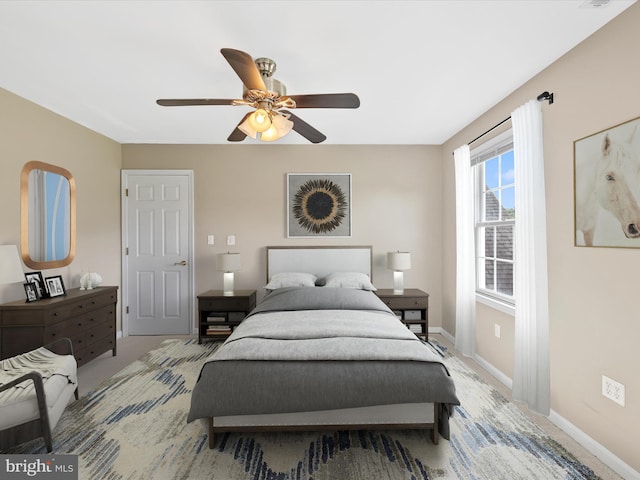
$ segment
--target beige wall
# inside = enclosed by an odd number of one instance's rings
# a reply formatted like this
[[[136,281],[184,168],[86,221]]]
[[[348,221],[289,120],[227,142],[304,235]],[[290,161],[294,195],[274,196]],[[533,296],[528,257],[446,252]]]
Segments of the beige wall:
[[[544,106],[545,173],[547,213],[551,367],[551,408],[612,452],[636,470],[640,470],[640,458],[637,454],[640,441],[640,376],[637,372],[640,361],[640,316],[638,312],[638,269],[640,265],[640,249],[574,248],[573,141],[640,115],[640,66],[637,47],[640,43],[640,4],[636,4],[620,16],[559,60],[447,142],[443,149],[444,218],[455,218],[454,174],[451,152],[510,114],[512,110],[546,90],[555,92],[556,103]],[[451,333],[455,333],[455,226],[445,222],[443,234],[443,326]],[[498,349],[504,352],[512,351],[513,337],[503,333],[500,341],[486,332],[496,322],[504,322],[505,316],[485,306],[478,308],[477,348],[480,353]],[[601,395],[601,377],[603,373],[626,385],[626,407],[619,406]],[[498,367],[507,374],[513,369],[501,353],[493,352]]]
[[[265,245],[372,245],[374,250],[373,283],[380,288],[392,287],[392,272],[386,269],[384,259],[387,250],[406,250],[412,252],[412,270],[405,272],[405,286],[423,289],[430,293],[430,318],[432,326],[441,326],[441,237],[440,232],[442,205],[440,148],[423,146],[311,146],[235,145],[123,145],[123,169],[189,169],[194,170],[196,293],[222,288],[222,273],[215,271],[215,254],[229,250],[241,253],[243,269],[235,275],[235,288],[257,288],[260,292],[266,281]],[[286,173],[352,173],[352,237],[336,239],[310,238],[289,240],[286,235]],[[228,248],[225,237],[236,234],[237,246]],[[216,243],[213,247],[206,244],[208,234],[214,234]]]
[[[386,251],[399,249],[412,251],[413,269],[405,273],[405,285],[429,291],[431,324],[455,334],[455,204],[452,150],[508,116],[512,110],[547,89],[556,93],[556,104],[543,106],[548,217],[552,409],[639,471],[636,445],[640,444],[640,377],[636,374],[640,333],[637,303],[639,250],[578,248],[573,246],[573,140],[640,115],[640,72],[636,48],[640,41],[640,3],[630,9],[440,147],[425,146],[127,145],[121,145],[0,89],[0,198],[2,202],[0,244],[19,244],[19,173],[25,161],[38,160],[62,166],[73,172],[78,184],[78,253],[73,265],[44,274],[62,274],[67,286],[77,286],[80,269],[88,267],[102,274],[106,284],[120,285],[120,168],[191,169],[195,172],[195,226],[196,292],[221,287],[221,274],[214,270],[214,254],[228,250],[223,241],[229,233],[238,236],[235,251],[242,252],[244,269],[236,275],[237,288],[259,288],[265,281],[264,245],[372,244],[375,252],[374,281],[379,287],[390,287],[393,280],[382,259]],[[286,239],[285,227],[285,179],[288,172],[348,172],[353,174],[353,237],[339,240]],[[478,307],[478,353],[510,377],[512,371],[513,319],[484,305]],[[600,380],[603,373],[627,385],[627,406],[623,408],[600,396]],[[0,286],[0,302],[23,298],[22,285]],[[495,323],[500,323],[503,337],[499,340],[492,335]],[[208,233],[216,236],[216,246],[205,244]]]
[[[83,266],[101,274],[105,284],[120,286],[120,200],[119,177],[121,148],[119,144],[4,90],[0,88],[0,164],[3,172],[0,178],[0,203],[4,206],[0,211],[0,244],[20,244],[20,174],[23,166],[27,161],[36,160],[56,165],[69,170],[77,182],[77,255],[72,264],[66,267],[43,271],[43,276],[62,275],[66,288],[79,286],[80,271]],[[0,285],[0,303],[25,298],[22,284]],[[25,271],[31,270],[25,266]]]

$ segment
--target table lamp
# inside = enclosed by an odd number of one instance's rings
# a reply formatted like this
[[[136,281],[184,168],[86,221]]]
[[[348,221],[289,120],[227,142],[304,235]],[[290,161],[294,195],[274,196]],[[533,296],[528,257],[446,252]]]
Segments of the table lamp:
[[[224,292],[225,296],[234,296],[234,272],[241,269],[241,261],[240,254],[227,252],[229,253],[217,254],[217,270],[224,272],[224,280],[223,278]]]
[[[18,249],[16,245],[0,245],[0,284],[21,283],[25,283],[25,276],[23,271]]]
[[[388,268],[394,271],[394,287],[393,294],[403,294],[404,290],[403,281],[403,271],[411,269],[411,260],[410,253],[397,251],[398,252],[387,252],[387,268]]]

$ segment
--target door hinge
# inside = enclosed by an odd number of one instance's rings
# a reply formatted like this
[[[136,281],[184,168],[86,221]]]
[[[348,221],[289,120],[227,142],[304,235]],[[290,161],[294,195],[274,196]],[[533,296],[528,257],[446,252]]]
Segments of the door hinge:
[[[127,246],[125,249],[125,255],[129,255],[129,249]]]
[[[129,314],[129,306],[127,306],[126,309],[126,314]]]
[[[128,197],[129,193],[129,191],[127,187],[125,190],[125,196]]]

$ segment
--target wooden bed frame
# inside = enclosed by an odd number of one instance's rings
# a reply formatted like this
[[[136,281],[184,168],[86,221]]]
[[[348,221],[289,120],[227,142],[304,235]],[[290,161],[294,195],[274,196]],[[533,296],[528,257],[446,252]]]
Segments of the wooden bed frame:
[[[214,449],[216,438],[216,433],[231,432],[272,432],[297,431],[376,430],[403,430],[424,429],[432,431],[431,439],[436,446],[439,442],[438,423],[439,403],[421,403],[419,404],[402,404],[334,410],[280,414],[234,416],[209,418],[207,421],[209,448]]]
[[[439,403],[414,403],[320,411],[258,415],[248,415],[207,418],[207,424],[210,449],[214,448],[217,433],[226,432],[301,431],[350,430],[362,430],[423,429],[432,430],[432,442],[437,445],[439,441],[438,424]],[[275,273],[300,272],[312,273],[320,278],[332,272],[355,272],[364,273],[372,277],[373,254],[371,246],[267,246],[266,250],[267,258],[267,283]]]

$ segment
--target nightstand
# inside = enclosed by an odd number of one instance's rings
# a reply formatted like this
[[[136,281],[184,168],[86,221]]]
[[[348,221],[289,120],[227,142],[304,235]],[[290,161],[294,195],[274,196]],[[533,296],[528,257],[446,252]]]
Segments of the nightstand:
[[[374,292],[391,310],[397,313],[401,321],[417,335],[421,336],[427,339],[428,333],[428,302],[429,294],[418,289],[405,289],[402,294],[394,294],[392,289],[379,289]],[[411,325],[418,325],[420,329],[414,330]]]
[[[210,290],[198,296],[198,309],[199,313],[198,326],[198,342],[200,343],[204,340],[215,340],[226,339],[236,327],[256,305],[256,290],[235,290],[233,295],[225,295],[222,290]]]

